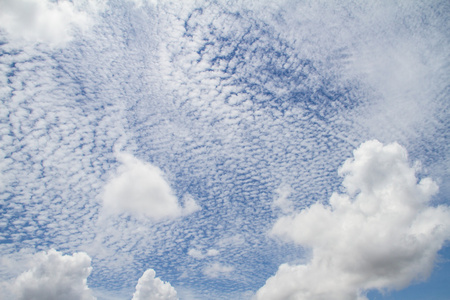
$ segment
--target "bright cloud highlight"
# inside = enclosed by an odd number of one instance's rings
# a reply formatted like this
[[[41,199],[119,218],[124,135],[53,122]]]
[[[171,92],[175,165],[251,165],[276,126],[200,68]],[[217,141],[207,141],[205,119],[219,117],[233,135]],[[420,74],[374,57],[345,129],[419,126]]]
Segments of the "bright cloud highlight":
[[[415,280],[426,279],[430,274],[438,251],[450,236],[450,209],[446,206],[429,206],[430,199],[438,190],[437,185],[429,178],[417,180],[414,168],[409,166],[406,149],[395,143],[384,146],[381,142],[374,140],[364,143],[354,151],[354,157],[347,160],[339,170],[339,174],[344,177],[343,184],[346,190],[345,194],[333,193],[327,206],[319,202],[298,213],[282,217],[276,222],[271,231],[271,235],[312,249],[312,258],[308,264],[300,265],[283,264],[257,293],[256,299],[306,299],[310,300],[329,299],[345,300],[352,299],[365,299],[365,291],[372,289],[402,289]]]
[[[69,300],[92,300],[96,298],[91,295],[91,291],[86,284],[87,278],[91,272],[91,259],[86,253],[82,252],[75,253],[71,256],[63,254],[53,249],[46,252],[42,252],[35,255],[33,262],[33,266],[27,271],[18,276],[12,286],[12,291],[17,300],[58,300],[62,299]]]
[[[140,278],[136,287],[136,291],[133,295],[132,300],[178,300],[177,291],[167,282],[162,281],[160,278],[155,277],[155,272],[153,269],[149,269],[144,272],[141,278]]]
[[[199,210],[200,206],[188,194],[184,198],[184,207],[180,206],[179,202],[169,184],[164,177],[163,172],[157,167],[136,158],[129,154],[123,153],[119,153],[117,156],[122,165],[118,168],[118,173],[106,184],[103,196],[103,204],[106,209],[115,213],[127,213],[139,217],[144,217],[156,220],[171,218],[187,215]]]
[[[0,28],[4,29],[13,39],[20,39],[32,42],[43,42],[54,46],[64,44],[72,39],[71,30],[75,27],[85,29],[91,25],[91,20],[85,12],[78,11],[73,3],[68,1],[60,1],[54,2],[38,0],[6,0],[0,2]]]

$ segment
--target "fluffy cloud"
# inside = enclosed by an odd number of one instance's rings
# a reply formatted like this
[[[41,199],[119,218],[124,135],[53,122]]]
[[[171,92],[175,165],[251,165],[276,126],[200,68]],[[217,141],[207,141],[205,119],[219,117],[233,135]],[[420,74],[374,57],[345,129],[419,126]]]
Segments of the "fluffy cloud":
[[[144,272],[141,278],[140,278],[136,287],[136,291],[133,295],[132,300],[177,300],[178,298],[176,290],[168,282],[164,282],[158,278],[155,278],[155,272],[153,269],[149,269]]]
[[[61,299],[72,300],[90,300],[95,299],[91,294],[91,292],[86,283],[87,279],[92,269],[90,265],[91,261],[90,257],[84,252],[75,253],[71,256],[67,255],[63,255],[57,251],[52,249],[47,252],[37,253],[34,259],[32,268],[18,276],[12,286],[12,291],[18,300],[24,299],[29,300],[57,300]]]
[[[209,265],[203,270],[203,273],[207,276],[213,278],[221,277],[226,276],[235,269],[233,268],[235,267],[226,265],[219,263],[216,262]]]
[[[289,195],[290,196],[292,192],[292,188],[290,186],[283,184],[285,185],[282,185],[275,191],[277,195],[278,196],[274,198],[273,206],[274,208],[278,208],[284,213],[288,213],[292,212],[292,203],[289,199]]]
[[[70,41],[72,37],[70,32],[73,27],[86,28],[90,25],[91,21],[87,14],[77,10],[72,2],[68,1],[60,1],[52,2],[44,0],[4,0],[0,2],[0,27],[8,33],[11,38],[24,40],[34,42],[44,42],[53,45],[60,45]]]
[[[190,214],[200,209],[197,203],[188,194],[184,198],[184,207],[181,207],[177,198],[159,168],[148,163],[141,161],[129,154],[124,153],[120,153],[116,156],[122,164],[119,168],[117,174],[106,184],[103,196],[103,202],[104,206],[108,211],[116,213],[128,213],[138,217],[146,217],[155,220],[160,220],[166,218],[173,218]]]
[[[215,256],[219,254],[219,251],[215,249],[208,249],[204,254],[201,250],[192,248],[188,251],[188,255],[190,255],[190,256],[198,259],[202,259],[209,256]]]
[[[328,205],[317,203],[298,213],[282,217],[277,221],[271,231],[271,235],[312,249],[312,258],[308,264],[300,265],[283,264],[257,293],[256,299],[335,299],[339,300],[358,299],[365,299],[365,291],[372,289],[402,289],[415,280],[426,279],[432,269],[438,251],[450,236],[450,209],[446,206],[430,206],[429,202],[433,194],[437,192],[437,186],[429,177],[417,181],[415,169],[409,166],[406,150],[396,143],[385,146],[377,141],[368,141],[354,151],[354,158],[348,159],[340,169],[339,174],[344,177],[343,184],[346,194],[333,193]]]

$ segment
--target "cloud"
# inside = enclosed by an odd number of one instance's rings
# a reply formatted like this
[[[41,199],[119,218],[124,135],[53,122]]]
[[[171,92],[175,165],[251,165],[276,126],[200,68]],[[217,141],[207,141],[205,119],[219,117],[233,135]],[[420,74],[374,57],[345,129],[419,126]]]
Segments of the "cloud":
[[[91,295],[91,291],[86,284],[87,278],[91,272],[91,259],[86,253],[82,252],[75,253],[71,256],[63,254],[53,249],[46,252],[42,252],[35,255],[32,268],[17,277],[11,288],[13,293],[19,300],[23,299],[30,300],[57,300],[61,299],[72,300],[87,300],[96,299]]]
[[[219,254],[220,253],[218,250],[214,249],[208,249],[205,254],[200,250],[192,248],[188,251],[188,255],[190,255],[190,256],[198,259],[202,259],[209,256],[215,256]]]
[[[274,201],[272,205],[275,208],[279,208],[283,213],[287,213],[292,212],[292,203],[289,199],[289,197],[292,193],[292,189],[290,186],[283,184],[275,191],[277,195],[278,196],[274,198]]]
[[[204,274],[209,277],[214,278],[222,277],[226,276],[235,269],[234,268],[233,266],[226,265],[216,262],[207,266],[203,271]]]
[[[386,146],[375,140],[364,143],[354,151],[354,157],[347,160],[339,170],[339,174],[344,177],[343,184],[346,194],[333,193],[328,204],[316,203],[298,213],[281,217],[272,228],[271,235],[312,249],[312,257],[309,263],[301,265],[282,264],[275,275],[267,280],[266,284],[257,292],[256,299],[365,299],[364,292],[370,289],[402,289],[415,280],[426,279],[430,274],[438,251],[450,236],[450,209],[446,206],[429,206],[430,199],[438,190],[437,185],[429,178],[417,180],[414,168],[409,166],[406,150],[395,142]]]
[[[137,8],[141,8],[144,4],[148,4],[156,6],[158,4],[158,0],[128,0],[132,2],[136,5]]]
[[[133,295],[132,300],[177,300],[178,298],[176,290],[168,282],[164,282],[158,278],[155,278],[155,271],[152,269],[147,269],[137,283],[136,287],[136,291]]]
[[[0,2],[0,28],[4,29],[11,38],[25,40],[31,42],[41,42],[48,43],[54,46],[64,44],[72,39],[71,30],[76,27],[84,29],[90,26],[91,20],[85,12],[78,11],[73,3],[69,1],[61,1],[53,2],[42,0],[5,0]]]
[[[255,290],[263,285],[281,263],[290,262],[297,248],[266,241],[267,226],[273,224],[275,214],[269,209],[281,181],[292,186],[293,209],[299,210],[320,199],[327,200],[338,183],[334,171],[357,143],[374,136],[386,141],[398,140],[429,168],[433,178],[437,178],[435,164],[448,173],[446,133],[447,90],[438,88],[447,84],[445,68],[432,62],[447,56],[448,42],[436,34],[448,32],[444,14],[424,19],[420,16],[430,11],[442,12],[444,1],[439,5],[414,2],[390,5],[376,4],[383,10],[374,16],[371,4],[337,3],[302,1],[279,3],[280,9],[267,9],[262,6],[275,4],[247,1],[219,2],[160,1],[157,9],[145,4],[139,9],[126,1],[107,1],[105,13],[99,13],[88,37],[72,34],[76,42],[67,44],[62,52],[32,50],[10,51],[11,45],[5,44],[1,62],[2,102],[1,148],[5,155],[3,173],[5,190],[0,196],[2,205],[1,256],[21,248],[41,249],[47,245],[57,245],[62,249],[87,249],[101,270],[90,275],[97,288],[131,296],[137,281],[135,259],[188,274],[182,281],[183,288],[196,289],[194,299],[242,299],[230,296],[234,291]],[[142,222],[133,218],[111,217],[104,224],[96,221],[104,210],[94,199],[102,192],[109,174],[117,168],[111,148],[119,143],[137,158],[151,158],[150,162],[166,172],[168,182],[183,207],[182,195],[190,193],[203,210],[187,218],[178,218],[176,222]],[[411,76],[426,80],[406,80],[400,91],[425,91],[424,98],[400,92],[401,98],[388,97],[382,106],[376,105],[379,90],[391,94],[383,82],[397,88],[396,76],[411,65]],[[234,267],[228,289],[203,275],[203,270],[210,261],[220,261]],[[223,257],[208,257],[201,261],[185,255],[191,249],[218,249]],[[362,54],[377,71],[362,75],[355,52]],[[408,58],[412,50],[415,59],[397,70],[396,57]],[[393,36],[379,45],[371,29]],[[449,192],[442,193],[446,180],[444,176],[439,190],[443,202]],[[427,39],[416,34],[420,28],[429,29]],[[413,22],[412,31],[404,31],[403,21]],[[366,47],[360,46],[359,38],[374,41]],[[377,85],[372,85],[373,77],[384,79]],[[397,43],[415,36],[413,43]],[[436,110],[434,101],[440,101],[442,109]],[[178,294],[183,298],[181,287],[177,285]],[[427,97],[431,92],[441,98]],[[435,36],[439,43],[429,43]]]
[[[103,202],[104,206],[108,211],[116,213],[128,213],[138,217],[146,217],[155,220],[159,220],[167,218],[175,218],[181,216],[190,214],[201,209],[200,207],[191,196],[185,194],[184,201],[184,207],[181,207],[169,184],[166,180],[162,171],[157,167],[136,158],[129,154],[124,153],[120,153],[116,156],[122,164],[119,168],[117,174],[106,184],[103,195]]]

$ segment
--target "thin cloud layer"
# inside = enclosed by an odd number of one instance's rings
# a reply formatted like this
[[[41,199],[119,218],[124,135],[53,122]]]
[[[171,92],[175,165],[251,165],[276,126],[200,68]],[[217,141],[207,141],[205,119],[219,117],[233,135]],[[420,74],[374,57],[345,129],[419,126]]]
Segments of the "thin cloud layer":
[[[220,263],[216,262],[211,264],[204,268],[203,273],[207,276],[211,278],[215,278],[224,277],[228,276],[234,269],[234,267],[229,265],[227,265]]]
[[[217,256],[219,253],[219,251],[215,249],[209,249],[204,253],[202,250],[196,249],[193,248],[188,251],[188,255],[192,257],[197,259],[201,259],[212,256]]]
[[[136,158],[129,154],[123,153],[119,153],[117,157],[122,164],[118,169],[117,173],[105,186],[103,197],[103,204],[107,211],[115,213],[127,213],[139,217],[144,217],[156,220],[171,218],[187,215],[199,210],[200,208],[193,198],[188,195],[184,197],[184,208],[180,204],[169,184],[164,177],[163,172],[157,167]]]
[[[0,2],[0,27],[6,31],[12,39],[18,39],[33,42],[43,42],[54,46],[63,44],[73,39],[72,38],[71,30],[76,27],[85,29],[91,25],[91,20],[85,12],[78,11],[73,3],[68,1],[60,1],[54,2],[38,0],[6,0]]]
[[[406,149],[395,143],[386,146],[375,140],[364,143],[354,151],[354,157],[347,160],[339,170],[339,174],[344,177],[343,183],[345,194],[333,193],[328,204],[316,203],[298,213],[280,218],[272,228],[271,235],[312,249],[312,257],[309,263],[301,265],[282,264],[275,275],[267,280],[266,284],[257,292],[256,299],[365,299],[364,292],[371,289],[402,289],[415,280],[426,279],[431,272],[438,251],[450,236],[450,209],[446,206],[432,206],[428,203],[439,188],[429,177],[417,181],[414,168],[409,166]]]
[[[69,300],[93,300],[97,299],[91,295],[91,291],[86,284],[87,278],[91,272],[91,259],[86,253],[82,252],[75,253],[71,256],[63,254],[53,249],[47,252],[43,252],[36,254],[31,268],[17,277],[11,289],[17,300],[58,300],[62,299]]]
[[[162,281],[160,278],[155,277],[155,271],[152,269],[147,269],[137,283],[136,287],[136,291],[133,295],[132,300],[178,300],[177,291],[167,282]]]
[[[293,191],[292,190],[288,185],[282,185],[274,192],[278,195],[274,198],[273,207],[274,208],[278,208],[284,213],[288,213],[292,212],[293,207],[293,203],[289,200],[289,197]]]

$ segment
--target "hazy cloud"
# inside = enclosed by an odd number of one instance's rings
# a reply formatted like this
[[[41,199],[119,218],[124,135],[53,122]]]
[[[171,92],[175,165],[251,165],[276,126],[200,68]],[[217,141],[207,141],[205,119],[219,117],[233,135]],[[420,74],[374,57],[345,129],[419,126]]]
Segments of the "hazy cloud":
[[[155,276],[155,271],[152,269],[147,269],[137,283],[136,287],[136,291],[133,295],[132,300],[177,300],[178,298],[176,290],[167,282],[165,282]]]
[[[60,1],[52,2],[44,0],[5,0],[0,2],[0,27],[6,31],[12,39],[21,39],[33,42],[44,42],[53,45],[60,45],[72,40],[71,30],[75,27],[85,29],[91,24],[91,20],[86,13],[78,10],[72,2],[68,1]]]
[[[282,213],[287,213],[292,212],[293,206],[292,208],[292,203],[289,198],[292,192],[292,188],[289,186],[285,184],[283,184],[275,191],[277,195],[274,199],[273,206],[273,207],[281,209]]]
[[[117,213],[128,213],[137,216],[150,218],[156,220],[167,218],[173,218],[192,213],[200,209],[200,208],[192,197],[185,196],[184,207],[181,207],[169,184],[164,177],[163,172],[157,167],[136,158],[129,154],[123,153],[119,153],[118,158],[122,164],[119,168],[116,176],[109,181],[105,187],[103,197],[103,203],[105,208],[109,211]]]
[[[334,193],[330,199],[329,204],[316,203],[298,213],[282,217],[273,226],[271,234],[280,238],[312,249],[312,259],[308,264],[300,265],[283,264],[258,292],[256,299],[365,299],[364,292],[370,289],[402,289],[413,281],[427,278],[431,271],[438,251],[450,236],[450,209],[446,206],[429,206],[430,199],[438,190],[437,185],[429,178],[417,180],[414,168],[409,166],[406,149],[395,143],[385,146],[376,140],[364,143],[354,151],[354,157],[347,160],[339,170],[339,175],[344,176],[343,185],[346,190],[345,194]]]
[[[203,273],[207,276],[212,278],[216,278],[226,276],[235,269],[234,268],[233,266],[226,265],[216,262],[207,266],[203,271]]]
[[[96,298],[91,295],[91,291],[86,284],[87,278],[91,272],[91,258],[84,252],[75,253],[71,256],[63,254],[53,249],[46,252],[42,252],[35,255],[32,268],[18,276],[12,286],[12,291],[18,300],[58,300],[62,299],[71,300],[91,300]]]
[[[192,248],[188,251],[188,255],[190,255],[190,256],[198,259],[202,259],[209,256],[215,256],[219,254],[220,253],[218,250],[214,249],[208,249],[204,254],[202,250]]]

